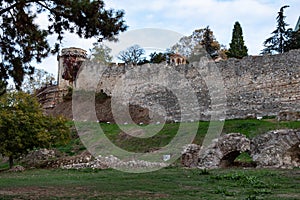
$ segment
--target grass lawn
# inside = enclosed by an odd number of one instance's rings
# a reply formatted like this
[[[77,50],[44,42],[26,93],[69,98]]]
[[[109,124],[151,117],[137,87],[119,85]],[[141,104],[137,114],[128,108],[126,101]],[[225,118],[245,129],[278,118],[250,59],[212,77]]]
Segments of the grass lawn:
[[[0,172],[0,199],[205,199],[209,200],[226,199],[246,199],[250,200],[255,199],[267,199],[271,200],[282,199],[300,199],[300,169],[289,170],[243,169],[227,169],[207,171],[203,171],[196,169],[187,169],[172,167],[153,172],[141,174],[130,174],[113,170],[91,170],[89,169],[77,171],[73,170],[30,170],[20,173]]]
[[[133,137],[129,135],[120,134],[121,132],[120,128],[115,124],[111,124],[99,123],[106,136],[116,145],[125,150],[135,152],[148,152],[154,149],[165,146],[174,138],[177,133],[180,123],[175,123],[165,124],[163,128],[158,133],[151,137],[147,138],[143,138]],[[222,133],[224,134],[231,133],[240,133],[246,135],[249,139],[261,134],[265,133],[271,130],[282,129],[300,129],[300,121],[290,122],[279,122],[274,119],[266,119],[262,120],[252,119],[244,119],[240,120],[236,119],[234,120],[227,120],[225,121]],[[189,125],[198,125],[198,130],[193,143],[197,144],[201,144],[203,139],[207,132],[210,123],[201,121],[199,122],[187,123],[183,123],[183,125],[188,132]],[[77,136],[77,132],[73,131],[73,138],[69,144],[58,149],[70,155],[74,155],[79,150],[85,150]],[[152,126],[154,130],[156,125],[149,125],[149,129],[150,131]],[[70,122],[70,126],[72,126],[72,122]]]
[[[76,171],[77,170],[58,170],[34,169],[19,173],[13,173],[3,170],[8,168],[7,162],[0,162],[0,200],[7,199],[11,200],[14,199],[67,199],[196,199],[219,200],[229,199],[252,200],[260,199],[273,200],[289,199],[300,200],[300,169],[286,170],[256,169],[247,169],[235,168],[206,171],[202,171],[198,169],[185,169],[181,167],[171,167],[150,173],[138,174],[130,174],[113,170],[96,170],[88,169]],[[165,124],[162,130],[153,137],[144,139],[121,135],[120,130],[117,125],[111,124],[100,124],[106,135],[111,141],[120,147],[127,150],[137,152],[146,152],[150,150],[164,146],[169,143],[176,134],[179,126],[178,122],[170,124]],[[257,119],[250,119],[246,120],[227,120],[224,125],[223,134],[237,132],[241,133],[251,138],[271,130],[286,128],[296,129],[300,128],[300,122],[278,122],[273,119],[255,120]],[[69,155],[74,155],[85,149],[73,128],[72,139],[66,146],[57,147],[57,149]],[[199,128],[193,143],[201,144],[209,125],[209,122],[199,122]],[[252,162],[248,154],[242,154],[236,160],[247,162]]]

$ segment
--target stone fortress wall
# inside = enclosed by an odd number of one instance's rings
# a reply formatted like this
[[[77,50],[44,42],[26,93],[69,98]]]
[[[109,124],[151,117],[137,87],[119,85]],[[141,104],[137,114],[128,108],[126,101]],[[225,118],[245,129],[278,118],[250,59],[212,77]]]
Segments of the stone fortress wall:
[[[168,120],[179,121],[197,120],[191,111],[191,116],[182,116],[180,106],[173,90],[167,87],[160,87],[159,84],[174,85],[178,88],[178,92],[184,93],[190,88],[186,87],[186,83],[178,76],[173,76],[167,72],[175,71],[184,76],[192,86],[193,92],[197,95],[198,103],[194,105],[190,105],[195,110],[201,113],[200,120],[209,120],[212,112],[212,106],[226,108],[226,119],[269,116],[273,116],[283,111],[300,111],[300,50],[294,50],[283,54],[259,56],[249,56],[240,60],[236,59],[230,59],[213,63],[209,62],[201,67],[196,68],[194,63],[184,65],[174,66],[164,64],[138,67],[139,66],[112,66],[106,67],[103,73],[93,73],[91,78],[81,74],[84,69],[78,75],[80,81],[79,85],[83,87],[89,85],[89,81],[98,79],[97,91],[101,90],[110,96],[116,86],[116,83],[125,75],[128,85],[122,88],[129,93],[120,94],[130,99],[132,104],[137,104],[148,108],[153,109],[153,103],[158,103],[165,108]],[[226,99],[226,103],[222,102],[222,90],[215,85],[214,92],[211,91],[212,87],[206,83],[213,82],[216,78],[212,72],[216,68],[218,69],[221,75],[218,79],[223,81],[225,87]],[[145,80],[159,83],[155,85],[151,84],[145,86]],[[214,96],[216,104],[212,105],[212,95]],[[184,97],[188,100],[191,98],[188,94]],[[217,98],[221,98],[220,102]]]

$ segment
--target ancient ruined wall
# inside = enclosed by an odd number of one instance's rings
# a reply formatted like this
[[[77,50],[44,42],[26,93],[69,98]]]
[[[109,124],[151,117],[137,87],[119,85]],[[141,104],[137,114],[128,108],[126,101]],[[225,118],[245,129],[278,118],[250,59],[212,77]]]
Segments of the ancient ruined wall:
[[[279,55],[267,56],[247,57],[242,60],[231,59],[225,62],[218,63],[218,66],[222,71],[227,90],[228,114],[228,118],[240,118],[249,115],[255,115],[262,116],[275,115],[279,112],[284,110],[296,111],[300,109],[300,51],[299,50]]]
[[[128,85],[122,89],[128,90],[127,93],[120,94],[131,99],[131,103],[141,105],[150,109],[153,103],[158,103],[165,108],[166,113],[162,112],[159,114],[167,114],[166,118],[170,120],[196,120],[193,110],[201,112],[200,120],[209,120],[212,109],[212,95],[216,97],[214,107],[226,107],[226,118],[239,118],[276,115],[279,111],[288,110],[293,111],[300,110],[300,50],[295,50],[280,55],[266,56],[250,56],[241,60],[233,59],[217,62],[215,66],[213,62],[197,68],[192,64],[177,66],[157,65],[137,67],[138,66],[115,66],[105,67],[105,72],[94,76],[99,78],[97,90],[103,90],[106,94],[111,94],[117,83],[125,75]],[[176,88],[161,87],[158,85],[175,85],[180,92],[185,93],[189,88],[186,83],[182,78],[168,74],[168,71],[175,71],[182,75],[191,84],[198,99],[197,105],[190,105],[193,109],[191,113],[183,117],[177,100],[174,94]],[[220,79],[224,82],[227,101],[224,105],[220,99],[220,105],[218,105],[218,94],[223,91],[216,85],[212,94],[212,86],[207,86],[216,79],[215,74],[210,71],[214,71],[214,66],[220,71]],[[86,78],[80,81],[83,86],[91,80],[91,78]],[[155,85],[145,85],[145,80],[158,83]],[[191,96],[185,95],[186,100],[191,99]]]

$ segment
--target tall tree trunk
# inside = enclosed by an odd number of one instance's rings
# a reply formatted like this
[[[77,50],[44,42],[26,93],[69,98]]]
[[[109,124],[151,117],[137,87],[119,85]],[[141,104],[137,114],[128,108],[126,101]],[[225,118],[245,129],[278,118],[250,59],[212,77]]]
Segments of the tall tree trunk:
[[[12,168],[14,163],[13,160],[13,156],[9,156],[9,164],[10,170]]]

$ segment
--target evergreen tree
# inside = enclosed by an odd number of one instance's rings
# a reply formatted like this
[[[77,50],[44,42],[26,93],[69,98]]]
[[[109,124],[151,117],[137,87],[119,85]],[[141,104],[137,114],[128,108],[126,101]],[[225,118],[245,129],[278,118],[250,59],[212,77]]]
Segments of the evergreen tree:
[[[227,55],[229,58],[232,57],[240,59],[248,55],[248,50],[244,43],[243,34],[241,26],[239,22],[235,22],[232,34],[232,39],[230,45],[229,43],[230,47],[227,53]]]
[[[294,49],[300,49],[300,30],[296,31],[291,31],[291,29],[289,29],[290,31],[290,38],[287,42],[285,46],[285,51],[288,51]]]
[[[262,50],[262,53],[260,54],[273,54],[274,52],[281,53],[287,51],[286,45],[290,38],[290,35],[291,29],[286,29],[286,28],[288,25],[285,21],[286,16],[284,16],[284,9],[289,7],[290,6],[286,5],[282,7],[281,7],[277,17],[277,29],[272,32],[273,36],[269,38],[263,43],[266,48]]]

